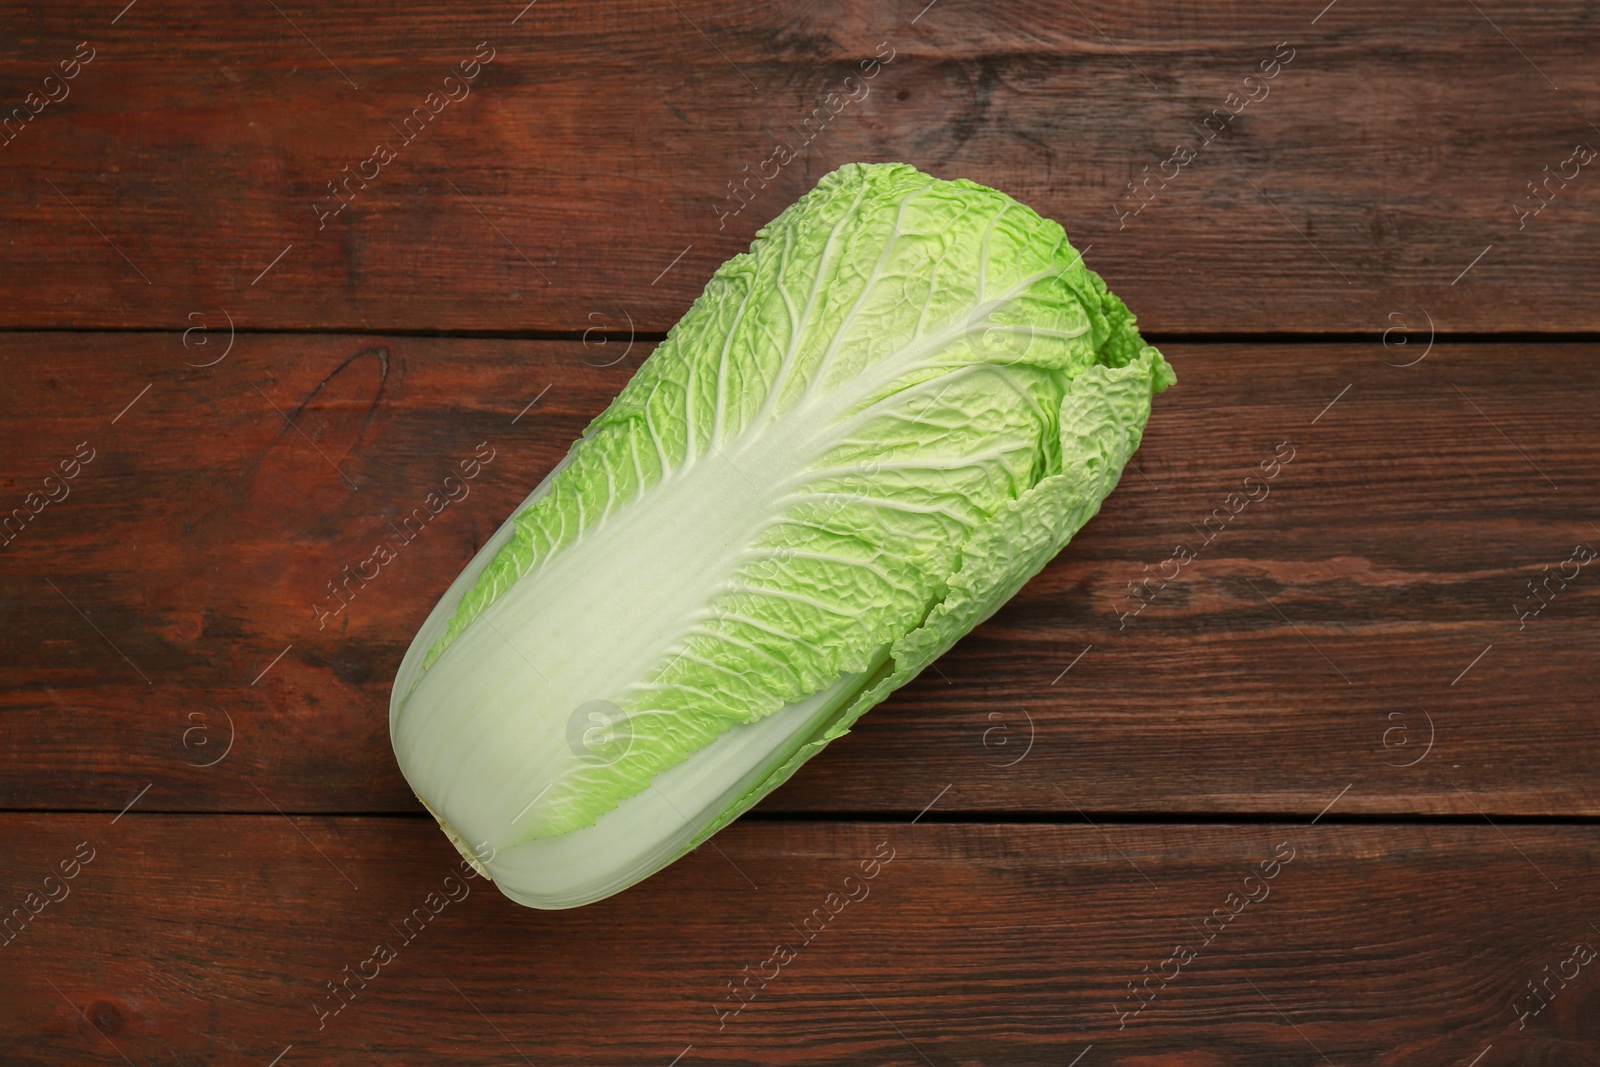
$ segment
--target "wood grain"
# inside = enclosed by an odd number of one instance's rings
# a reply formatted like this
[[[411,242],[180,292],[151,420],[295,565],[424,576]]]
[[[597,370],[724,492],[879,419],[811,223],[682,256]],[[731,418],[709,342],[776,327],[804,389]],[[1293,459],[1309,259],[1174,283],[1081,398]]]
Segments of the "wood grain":
[[[958,1],[781,7],[722,3],[593,5],[549,0],[523,11],[448,0],[340,7],[187,1],[114,11],[86,3],[0,5],[0,106],[18,108],[86,40],[95,56],[66,87],[70,94],[5,133],[0,326],[184,328],[190,314],[228,312],[244,328],[414,331],[663,331],[681,315],[715,266],[746,247],[757,228],[839,163],[896,159],[999,187],[1061,222],[1148,327],[1162,331],[1384,331],[1403,318],[1446,331],[1600,330],[1600,197],[1573,150],[1598,144],[1592,8],[1575,0],[1510,11],[1437,0],[1401,6],[1377,2],[1174,5],[1163,0],[1086,7]],[[483,42],[493,54],[465,96],[404,136],[400,126]],[[380,142],[396,155],[337,196],[328,186],[358,172]],[[1244,83],[1280,50],[1287,62],[1263,88]],[[1164,172],[1137,216],[1128,184]],[[894,56],[865,83],[846,82],[874,55]],[[1237,110],[1218,135],[1201,125],[1218,108]],[[748,207],[730,197],[730,183],[747,181]],[[1184,166],[1170,161],[1184,143],[1197,154]]]
[[[765,802],[765,812],[916,813],[938,795],[938,810],[999,813],[1196,812],[1317,813],[1339,795],[1338,814],[1600,814],[1592,697],[1600,586],[1586,569],[1524,623],[1529,584],[1599,537],[1599,352],[1590,344],[1436,345],[1416,366],[1417,345],[1184,344],[1167,347],[1180,384],[1160,397],[1133,469],[1086,530],[1013,601]],[[0,807],[118,811],[147,783],[152,810],[363,812],[419,810],[395,768],[387,737],[388,684],[416,627],[464,563],[614,394],[650,346],[549,341],[239,334],[229,355],[213,367],[227,334],[176,335],[8,335],[0,346],[0,378],[14,384],[0,432],[14,447],[0,488],[14,506],[83,441],[97,451],[60,503],[50,504],[4,548],[0,593]],[[495,451],[480,475],[340,612],[318,624],[344,567],[365,560],[481,442]],[[1180,543],[1196,555],[1134,616],[1129,584],[1166,569]],[[1287,443],[1293,457],[1243,505],[1244,480]]]
[[[1594,5],[1565,0],[1532,8],[1448,0],[1089,5],[951,0],[786,6],[715,2],[312,5],[301,2],[0,3],[0,868],[0,1061],[6,1066],[821,1064],[1097,1067],[1592,1065],[1600,1039],[1600,795],[1593,713],[1600,571],[1559,578],[1576,545],[1600,546],[1600,198],[1588,153],[1600,146]],[[464,872],[399,775],[387,739],[388,684],[419,622],[465,562],[608,402],[721,263],[834,166],[892,158],[998,187],[1060,222],[1178,368],[1124,482],[1075,541],[1001,611],[713,842],[621,896],[569,913],[523,910]],[[343,603],[331,590],[381,543],[397,554]],[[467,470],[465,497],[440,505],[445,476]]]
[[[1525,984],[1555,973],[1577,945],[1598,943],[1595,828],[1508,827],[1466,827],[1287,825],[1110,828],[883,823],[740,825],[623,896],[572,912],[531,912],[507,901],[481,880],[451,884],[457,857],[424,819],[163,816],[132,812],[113,825],[108,815],[0,816],[0,843],[17,873],[5,887],[9,907],[84,841],[95,857],[0,953],[0,1038],[14,1067],[54,1064],[283,1064],[669,1064],[929,1064],[1062,1066],[1091,1046],[1100,1065],[1300,1063],[1465,1064],[1492,1043],[1494,1063],[1590,1063],[1600,1017],[1600,964],[1569,965],[1537,1015]],[[1176,945],[1195,954],[1138,1012],[1128,984],[1175,968]],[[325,984],[359,971],[370,980],[338,1001]],[[735,1002],[727,986],[760,969],[769,976]],[[768,963],[780,942],[793,952],[783,967]],[[395,958],[366,965],[380,944]]]

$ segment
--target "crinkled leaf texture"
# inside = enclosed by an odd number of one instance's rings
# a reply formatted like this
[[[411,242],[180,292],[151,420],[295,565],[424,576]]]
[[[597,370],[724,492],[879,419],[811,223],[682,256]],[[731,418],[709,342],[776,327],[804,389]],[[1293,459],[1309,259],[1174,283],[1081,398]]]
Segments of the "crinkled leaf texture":
[[[1099,507],[1139,442],[1153,395],[1174,380],[1158,351],[1142,343],[1127,309],[1081,261],[1060,227],[1001,193],[964,180],[936,180],[905,164],[850,164],[832,173],[759,233],[749,252],[731,258],[604,413],[459,577],[413,641],[394,686],[390,732],[406,778],[453,839],[515,900],[538,907],[570,907],[609,895],[657,870],[731,821],[1013,595]]]

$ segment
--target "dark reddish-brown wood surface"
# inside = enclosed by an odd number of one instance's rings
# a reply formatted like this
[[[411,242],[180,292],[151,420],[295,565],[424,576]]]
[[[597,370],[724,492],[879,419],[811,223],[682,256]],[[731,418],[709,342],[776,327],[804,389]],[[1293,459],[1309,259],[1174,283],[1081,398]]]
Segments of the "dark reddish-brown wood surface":
[[[1600,1064],[1599,742],[1594,729],[1600,577],[1569,561],[1600,543],[1600,223],[1594,5],[1132,3],[613,4],[73,3],[0,7],[0,513],[54,495],[0,550],[0,1064],[927,1064],[939,1067]],[[1078,538],[1003,609],[714,842],[625,894],[571,913],[523,910],[460,869],[395,768],[386,733],[389,682],[418,624],[460,568],[618,390],[721,262],[834,165],[887,158],[997,186],[1061,222],[1177,368],[1124,481]],[[327,593],[466,456],[493,450],[480,475],[345,607]],[[465,61],[474,72],[463,100],[424,104]],[[1264,96],[1240,105],[1246,76],[1277,62]],[[794,160],[730,196],[783,143]],[[335,193],[382,142],[395,158]],[[1202,126],[1218,107],[1237,111],[1216,136]]]
[[[1396,367],[1408,349],[1376,342],[1282,346],[1179,343],[1166,346],[1181,383],[1158,399],[1137,464],[1082,535],[1014,600],[766,803],[769,810],[914,813],[947,784],[946,806],[993,812],[1062,810],[1061,788],[1085,811],[1313,813],[1344,785],[1344,811],[1600,815],[1591,684],[1600,617],[1600,586],[1583,572],[1533,617],[1528,585],[1599,537],[1600,345],[1439,344],[1415,367]],[[267,799],[288,811],[418,811],[387,746],[388,687],[412,633],[461,567],[611,397],[650,346],[551,341],[239,334],[227,360],[205,369],[176,335],[15,335],[0,370],[16,386],[0,430],[16,442],[17,495],[84,440],[97,452],[60,503],[51,504],[5,548],[2,746],[9,757],[0,802],[12,808],[113,808],[153,780],[145,805],[168,810],[271,810]],[[478,478],[341,611],[328,590],[482,442],[494,453]],[[1143,586],[1146,607],[1128,585],[1178,570],[1172,582]],[[1179,544],[1196,556],[1180,569],[1168,562]],[[1281,458],[1275,477],[1243,482]]]
[[[1593,5],[1582,0],[1500,9],[1453,0],[1316,2],[1098,5],[937,0],[804,5],[543,0],[528,8],[437,0],[321,6],[190,0],[113,10],[81,3],[9,7],[1,68],[8,112],[85,41],[95,58],[0,151],[10,187],[1,204],[0,325],[185,327],[187,315],[225,308],[244,326],[407,330],[666,329],[699,290],[706,275],[827,170],[847,161],[898,159],[998,186],[1061,221],[1153,329],[1382,331],[1394,312],[1456,331],[1600,329],[1600,275],[1590,269],[1600,230],[1600,185],[1573,150],[1599,141]],[[479,66],[463,100],[423,106],[463,62]]]
[[[1279,824],[1195,826],[745,822],[629,893],[574,912],[528,912],[459,872],[459,858],[436,830],[414,819],[309,817],[76,814],[0,819],[25,891],[78,850],[94,857],[5,951],[22,964],[0,969],[0,1034],[16,1063],[319,1063],[467,1065],[527,1063],[618,1064],[989,1064],[1052,1067],[1080,1060],[1129,1065],[1466,1064],[1487,1048],[1499,1063],[1590,1064],[1600,1035],[1600,964],[1573,950],[1598,941],[1594,827],[1378,826]]]

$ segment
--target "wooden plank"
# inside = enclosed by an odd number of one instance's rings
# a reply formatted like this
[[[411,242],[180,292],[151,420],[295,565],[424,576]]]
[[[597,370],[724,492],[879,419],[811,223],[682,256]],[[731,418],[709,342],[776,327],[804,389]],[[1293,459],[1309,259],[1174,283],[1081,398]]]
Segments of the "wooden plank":
[[[941,811],[1317,812],[1348,785],[1341,812],[1600,813],[1591,699],[1600,589],[1586,570],[1524,624],[1515,605],[1537,605],[1527,586],[1569,558],[1576,543],[1598,544],[1600,353],[1590,345],[1439,346],[1410,369],[1379,346],[1172,345],[1180,385],[1159,397],[1137,464],[1082,535],[1005,608],[766,802],[767,810],[917,812],[947,785]],[[241,335],[223,361],[171,335],[9,335],[0,366],[13,402],[0,413],[0,438],[14,443],[3,487],[13,507],[85,442],[95,456],[10,544],[0,586],[0,807],[118,810],[146,784],[156,810],[418,811],[393,762],[386,730],[389,682],[416,627],[459,569],[613,395],[645,352],[571,342]],[[395,529],[482,443],[495,451],[460,499],[406,542]],[[342,610],[326,588],[385,542],[398,545],[396,558]],[[1245,476],[1292,450],[1273,478],[1246,486]],[[1128,584],[1177,570],[1172,582],[1143,585],[1143,611]],[[1181,543],[1197,557],[1181,567],[1169,561]]]
[[[1600,980],[1573,948],[1599,944],[1594,827],[1506,827],[1507,840],[1489,826],[1113,826],[1104,837],[1087,826],[746,823],[627,894],[573,912],[533,912],[508,902],[481,880],[462,881],[450,846],[422,819],[146,815],[136,811],[113,825],[107,815],[0,816],[7,906],[18,905],[85,841],[94,854],[8,945],[0,946],[0,1033],[11,1065],[420,1063],[659,1064],[1068,1064],[1092,1045],[1093,1063],[1331,1063],[1466,1064],[1492,1044],[1492,1062],[1583,1062],[1591,1047]]]
[[[5,108],[67,92],[6,132],[0,326],[184,328],[200,312],[256,328],[444,330],[663,330],[679,317],[717,264],[746,247],[758,227],[839,163],[893,158],[1000,187],[1059,221],[1152,330],[1382,331],[1396,314],[1449,331],[1600,329],[1600,273],[1593,270],[1600,206],[1576,145],[1600,145],[1585,104],[1598,90],[1592,10],[1578,0],[1504,12],[1439,0],[1408,5],[1346,0],[1337,5],[1212,3],[1202,11],[1155,0],[1068,10],[1038,2],[874,3],[798,10],[760,5],[623,3],[600,13],[577,0],[549,0],[520,12],[451,0],[323,7],[185,2],[112,11],[95,4],[6,5]],[[94,56],[68,83],[44,82],[83,42]],[[465,62],[477,75],[469,88],[443,80]]]

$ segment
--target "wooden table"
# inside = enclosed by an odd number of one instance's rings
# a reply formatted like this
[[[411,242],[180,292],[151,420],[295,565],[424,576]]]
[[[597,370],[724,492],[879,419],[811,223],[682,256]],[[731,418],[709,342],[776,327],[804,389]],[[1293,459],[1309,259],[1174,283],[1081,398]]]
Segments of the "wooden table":
[[[1600,541],[1600,183],[1595,6],[1341,0],[1278,5],[1134,3],[584,4],[80,2],[0,6],[4,124],[0,328],[4,507],[55,495],[0,548],[0,904],[14,917],[0,950],[0,1062],[7,1064],[408,1064],[1432,1065],[1600,1064],[1600,815],[1595,708],[1600,575],[1571,561]],[[404,786],[386,739],[387,688],[416,626],[460,567],[616,392],[721,262],[828,169],[890,158],[997,186],[1061,222],[1179,371],[1124,482],[1081,536],[1003,610],[734,827],[642,886],[577,912],[535,913],[457,874],[455,854]],[[331,624],[317,625],[327,586],[481,441],[496,450],[482,477]],[[1136,612],[1129,591],[1181,545],[1197,557]],[[1290,455],[1266,498],[1230,506],[1244,476],[1271,455]],[[866,899],[829,909],[846,874],[886,854]],[[783,942],[795,951],[776,977],[733,990]]]

